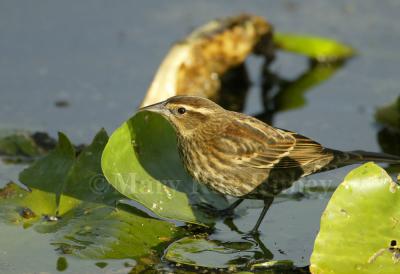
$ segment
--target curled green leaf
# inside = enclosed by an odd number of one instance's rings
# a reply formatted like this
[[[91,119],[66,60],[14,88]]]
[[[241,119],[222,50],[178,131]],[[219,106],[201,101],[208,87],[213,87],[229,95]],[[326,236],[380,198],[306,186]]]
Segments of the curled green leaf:
[[[210,204],[217,208],[223,208],[228,206],[224,197],[212,192],[202,185],[196,182],[185,172],[177,151],[176,136],[170,124],[159,115],[147,112],[140,112],[127,121],[113,133],[103,152],[102,161],[102,169],[108,181],[123,195],[140,203],[158,215],[165,218],[200,224],[212,224],[215,220],[198,208],[202,204]]]
[[[324,62],[325,61],[335,61],[344,60],[349,58],[355,55],[355,50],[349,46],[331,39],[320,37],[313,36],[309,35],[304,35],[289,33],[282,33],[278,32],[274,34],[274,42],[276,46],[280,49],[298,54],[307,56],[318,61]]]

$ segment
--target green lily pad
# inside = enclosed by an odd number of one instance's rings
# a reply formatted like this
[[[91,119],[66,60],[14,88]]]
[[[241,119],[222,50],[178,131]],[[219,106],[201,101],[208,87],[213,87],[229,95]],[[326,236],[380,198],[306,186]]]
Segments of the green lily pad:
[[[172,262],[194,267],[195,266],[209,268],[226,268],[235,269],[238,267],[243,267],[254,258],[253,250],[254,244],[248,241],[234,242],[222,242],[214,240],[208,240],[204,238],[197,238],[187,237],[173,243],[169,246],[165,255],[166,259]]]
[[[307,35],[303,35],[290,33],[280,33],[278,32],[274,34],[274,42],[278,48],[287,51],[307,56],[313,59],[320,61],[337,61],[346,59],[351,57],[355,54],[355,50],[349,46],[328,38],[319,37]]]
[[[0,137],[0,155],[15,156],[15,155],[34,156],[40,154],[40,150],[33,140],[30,135],[26,133],[21,132],[17,133]]]
[[[54,149],[56,141],[52,138],[46,133],[42,132],[36,132],[32,133],[22,130],[0,130],[0,156],[22,156],[32,158],[43,155],[51,149]]]
[[[312,256],[310,269],[312,273],[399,273],[399,250],[396,246],[400,241],[400,188],[382,168],[372,163],[367,163],[349,173],[334,193],[322,217],[320,231],[316,239]]]
[[[400,130],[400,96],[397,100],[389,105],[382,107],[377,109],[375,116],[377,121],[382,124],[390,127],[394,129]]]
[[[236,242],[228,241],[211,240],[204,238],[185,237],[171,244],[168,248],[165,254],[165,259],[180,265],[192,268],[199,267],[209,269],[225,269],[230,271],[241,270],[272,270],[268,273],[275,273],[273,270],[294,270],[293,262],[289,261],[277,261],[271,260],[273,255],[264,247],[264,251],[258,250],[259,243],[254,239],[242,239]]]
[[[104,150],[102,158],[102,169],[108,181],[122,194],[140,203],[161,217],[171,219],[200,224],[212,224],[215,220],[202,211],[199,206],[203,204],[210,204],[216,208],[225,208],[229,205],[224,197],[195,182],[185,171],[178,154],[175,133],[170,124],[158,114],[147,112],[140,112],[124,123],[112,135]]]
[[[176,226],[170,223],[152,218],[140,211],[126,205],[116,206],[119,200],[123,198],[119,193],[106,182],[102,174],[100,162],[103,149],[108,139],[107,135],[103,129],[97,134],[92,143],[77,156],[73,147],[65,135],[59,133],[59,142],[55,150],[36,162],[20,174],[20,181],[28,187],[29,191],[14,183],[10,183],[0,191],[0,227],[12,223],[31,229],[39,233],[50,235],[50,244],[55,246],[62,253],[93,259],[110,259],[137,258],[161,251],[163,246],[179,234]],[[18,241],[18,236],[11,240]]]

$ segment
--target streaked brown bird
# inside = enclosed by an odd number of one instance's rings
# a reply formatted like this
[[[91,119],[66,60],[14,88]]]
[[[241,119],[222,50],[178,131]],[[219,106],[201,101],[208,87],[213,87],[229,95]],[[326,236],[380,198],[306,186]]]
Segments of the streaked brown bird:
[[[264,208],[252,231],[256,233],[275,195],[292,185],[295,180],[311,174],[352,164],[368,161],[374,161],[390,163],[400,163],[400,157],[378,153],[359,151],[344,152],[337,150],[326,148],[314,141],[297,133],[273,127],[253,117],[244,114],[226,110],[215,103],[205,98],[189,96],[174,96],[165,101],[139,109],[158,113],[165,117],[172,125],[177,134],[178,148],[183,163],[189,174],[199,182],[218,192],[240,198],[225,211],[231,211],[245,199],[259,199],[264,200]]]

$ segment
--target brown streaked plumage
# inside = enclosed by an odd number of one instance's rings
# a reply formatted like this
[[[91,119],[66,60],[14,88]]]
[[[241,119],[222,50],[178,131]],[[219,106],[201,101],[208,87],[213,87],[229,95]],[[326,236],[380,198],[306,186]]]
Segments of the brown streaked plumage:
[[[359,151],[344,152],[327,148],[312,140],[297,133],[273,127],[255,118],[239,113],[226,110],[208,99],[190,96],[174,96],[165,101],[140,109],[160,113],[171,123],[177,133],[178,147],[184,165],[187,170],[196,180],[221,193],[240,198],[233,206],[237,206],[243,198],[260,199],[265,200],[265,207],[253,231],[257,231],[260,224],[274,196],[284,189],[290,187],[295,180],[310,174],[351,164],[368,161],[376,161],[392,163],[400,163],[400,157],[384,154]]]

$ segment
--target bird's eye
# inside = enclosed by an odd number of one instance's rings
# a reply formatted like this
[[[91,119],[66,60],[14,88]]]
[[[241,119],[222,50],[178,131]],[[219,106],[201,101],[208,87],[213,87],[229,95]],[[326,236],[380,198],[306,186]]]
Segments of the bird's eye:
[[[186,111],[187,110],[183,107],[179,107],[181,108],[177,108],[179,109],[177,110],[180,115],[181,113],[181,115],[185,113]]]

